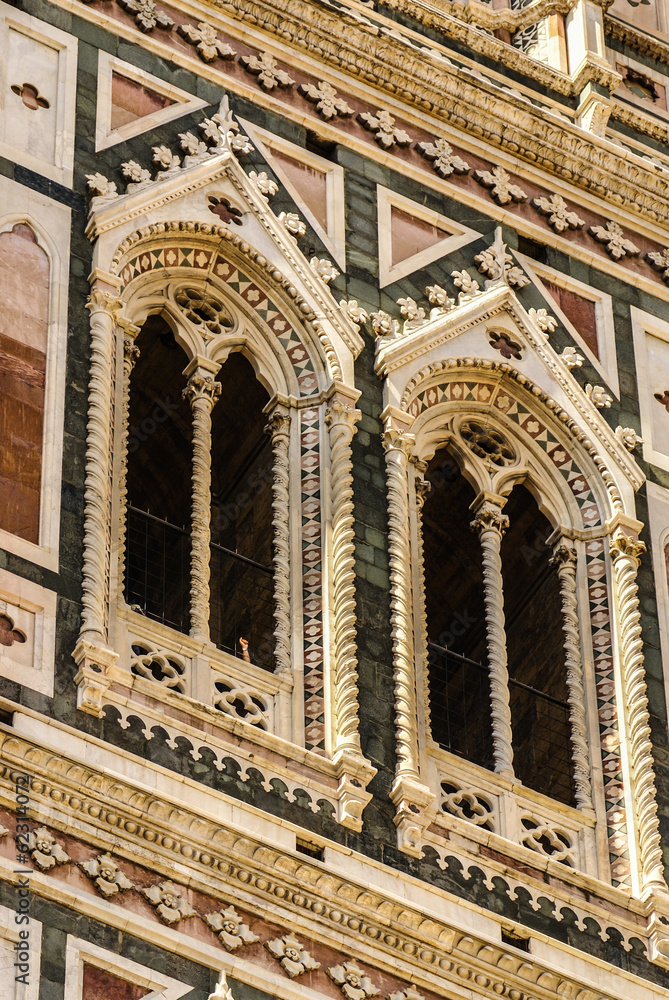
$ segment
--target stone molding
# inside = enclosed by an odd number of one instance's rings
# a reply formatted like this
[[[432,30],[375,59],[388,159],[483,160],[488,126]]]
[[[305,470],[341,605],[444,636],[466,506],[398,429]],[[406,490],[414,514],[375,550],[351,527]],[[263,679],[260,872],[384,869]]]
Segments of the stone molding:
[[[93,195],[87,233],[95,243],[96,262],[109,268],[108,281],[119,288],[119,328],[132,335],[152,309],[171,313],[189,357],[187,394],[194,414],[191,550],[191,639],[201,645],[194,697],[208,699],[208,681],[197,681],[207,664],[209,602],[210,412],[220,391],[213,377],[242,336],[275,393],[270,425],[274,455],[273,500],[275,587],[275,631],[279,676],[301,672],[303,661],[309,672],[300,709],[300,684],[273,709],[270,696],[258,727],[268,727],[274,711],[276,733],[317,748],[320,754],[335,754],[338,790],[333,799],[342,823],[360,830],[362,810],[371,797],[365,790],[375,771],[359,750],[352,575],[351,434],[338,416],[359,394],[353,384],[353,363],[364,342],[354,322],[345,314],[298,246],[300,230],[292,234],[272,211],[265,193],[237,161],[251,146],[223,101],[217,114],[200,124],[208,145],[191,136],[184,165],[165,147],[156,148],[167,168],[154,177],[134,161],[123,165],[130,180],[123,195],[99,173],[88,178]],[[217,298],[212,307],[227,301],[233,326],[215,321],[206,328],[181,307],[186,276],[191,284],[205,278]],[[90,585],[99,619],[109,595],[101,592],[101,559],[112,547],[102,500],[87,513],[98,573]],[[90,467],[108,490],[119,465],[122,508],[126,441],[121,440],[115,458],[89,435]],[[114,698],[107,680],[79,671],[79,684],[87,683],[85,702],[98,713]],[[209,223],[212,199],[224,200],[242,235],[233,232],[234,226]],[[106,411],[93,395],[95,419],[109,431],[111,412],[111,361],[107,360]],[[324,545],[332,554],[333,588],[323,593],[323,572],[312,565]],[[126,394],[130,363],[126,359],[118,408],[121,439],[127,437]],[[330,406],[332,449],[321,458],[320,426]],[[324,618],[333,615],[335,640],[332,651],[323,642]],[[305,656],[290,637],[301,621]],[[332,482],[332,495],[322,500],[317,478]],[[297,481],[311,494],[300,514]],[[321,503],[333,526],[332,536],[322,531]],[[119,668],[115,683],[141,688]],[[167,685],[157,685],[153,697],[174,698]],[[133,228],[148,211],[156,221],[140,229]],[[327,684],[337,695],[331,712],[325,694]],[[251,742],[261,737],[249,723],[244,734]],[[100,649],[108,639],[99,627],[94,637]],[[310,610],[326,596],[323,616]],[[125,636],[123,615],[117,616],[117,634]],[[301,571],[305,587],[294,586]],[[113,345],[112,329],[103,329]],[[298,745],[288,756],[301,756]]]
[[[298,48],[312,50],[320,61],[338,68],[344,55],[353,75],[365,80],[382,90],[410,95],[408,100],[467,133],[472,129],[485,140],[508,151],[515,159],[519,155],[604,198],[609,197],[655,223],[666,217],[666,185],[650,166],[646,167],[641,158],[622,158],[609,147],[579,127],[534,111],[524,99],[505,93],[463,68],[450,65],[445,53],[433,58],[430,50],[423,52],[411,46],[394,31],[371,32],[351,17],[344,43],[329,11],[319,8],[317,16],[307,0],[280,0],[279,8],[251,0],[240,6],[220,0],[218,10],[234,19],[230,23],[221,18],[221,29],[234,34],[236,18],[281,37],[282,47],[286,38],[295,42]],[[517,71],[538,73],[543,86],[570,95],[581,91],[590,78],[614,90],[620,77],[601,63],[584,66],[585,77],[573,83],[570,78],[538,62],[484,32],[452,18],[453,38],[464,43],[478,42],[477,49],[501,60],[518,59]],[[196,72],[206,73],[207,67],[198,59]],[[155,51],[167,50],[166,44],[154,42]],[[86,16],[86,6],[76,8]],[[338,24],[344,14],[337,13]]]
[[[9,733],[0,735],[5,764],[0,771],[1,798],[13,802],[13,773],[28,764],[33,778],[32,794],[36,822],[47,816],[52,829],[70,834],[74,828],[90,838],[91,857],[114,842],[116,857],[146,866],[148,846],[156,879],[175,877],[175,867],[189,862],[189,885],[206,895],[228,897],[231,884],[239,886],[239,905],[257,914],[276,913],[277,903],[294,927],[305,911],[321,915],[318,924],[309,923],[311,939],[315,933],[325,941],[341,940],[346,954],[359,954],[362,960],[401,975],[405,969],[431,989],[434,974],[456,984],[478,972],[492,978],[493,982],[475,981],[484,994],[521,997],[580,996],[584,984],[565,979],[561,990],[555,971],[526,955],[514,962],[505,947],[460,931],[437,916],[401,899],[390,898],[376,887],[376,863],[361,859],[363,865],[370,864],[372,879],[359,883],[336,872],[325,873],[322,865],[227,828],[219,822],[140,789],[115,774],[104,774],[26,741],[24,737]],[[604,935],[610,928],[611,908],[618,901],[616,924],[624,942],[633,936],[645,939],[645,917],[629,896],[584,877],[590,901],[584,895],[576,909],[596,921]],[[557,886],[536,880],[536,892],[569,910],[575,905],[569,892],[558,903]],[[105,903],[106,921],[133,919],[122,907],[124,894],[118,894],[118,909]],[[33,890],[43,895],[53,894],[51,877],[34,875]],[[482,865],[491,886],[496,872],[494,861]],[[95,894],[87,901],[80,898],[76,907],[85,911],[95,906]],[[499,981],[497,969],[504,969],[503,990],[492,985]],[[140,935],[155,934],[155,925],[145,925]],[[532,887],[532,876],[517,884]],[[508,877],[508,871],[498,865],[497,872]],[[123,837],[122,847],[117,846],[119,831]],[[442,892],[426,886],[425,892]],[[464,962],[466,973],[457,968]]]

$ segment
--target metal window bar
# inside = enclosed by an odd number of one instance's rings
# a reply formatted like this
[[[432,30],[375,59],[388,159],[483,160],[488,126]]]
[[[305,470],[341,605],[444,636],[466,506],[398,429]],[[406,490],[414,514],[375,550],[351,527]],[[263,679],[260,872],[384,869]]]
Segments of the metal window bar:
[[[430,688],[431,725],[433,739],[443,748],[490,770],[494,767],[490,710],[490,688],[487,668],[477,662],[433,642],[428,642],[429,655],[428,660]]]
[[[247,640],[250,661],[266,670],[274,670],[274,590],[273,569],[216,543],[211,543],[211,608],[210,625],[212,641],[220,648],[240,657],[242,653],[240,639]]]
[[[147,616],[186,634],[189,630],[190,578],[190,531],[129,505],[127,536],[126,602],[136,606]],[[266,669],[273,669],[274,635],[273,569],[217,543],[211,543],[211,606],[210,625],[212,641],[220,648],[242,658],[239,639],[246,638],[251,662]]]
[[[187,633],[189,629],[190,573],[190,531],[130,505],[127,510],[126,571],[126,600],[129,605],[137,607],[145,615],[183,633]]]
[[[490,709],[489,667],[429,641],[430,701],[433,739],[443,748],[490,770],[494,768]],[[571,752],[569,704],[522,682],[509,678],[509,684],[515,773],[520,781],[528,787],[570,805],[574,804],[574,788]]]

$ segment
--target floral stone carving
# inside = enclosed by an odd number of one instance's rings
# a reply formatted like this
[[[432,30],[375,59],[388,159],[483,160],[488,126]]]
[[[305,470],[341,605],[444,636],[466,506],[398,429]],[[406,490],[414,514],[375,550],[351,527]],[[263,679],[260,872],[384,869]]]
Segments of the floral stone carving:
[[[174,21],[163,11],[158,9],[154,0],[118,0],[121,7],[126,11],[134,16],[136,24],[143,33],[150,33],[156,26],[167,29],[174,27]]]
[[[324,81],[319,81],[318,84],[302,84],[297,88],[304,98],[315,105],[318,112],[325,118],[329,120],[338,116],[349,117],[354,114],[354,109],[350,107],[346,101],[337,96],[337,91],[332,85]]]
[[[205,921],[211,929],[217,933],[220,941],[228,951],[234,951],[243,946],[254,943],[259,940],[258,936],[252,933],[247,925],[232,906],[203,916]]]
[[[108,897],[115,895],[120,891],[131,889],[134,885],[119,868],[108,852],[88,861],[81,863],[80,867],[94,882],[95,886],[103,896]]]
[[[581,229],[585,223],[576,213],[570,211],[565,201],[560,195],[552,194],[549,198],[543,197],[533,199],[532,204],[540,214],[546,217],[549,225],[556,231],[561,233],[568,229]]]
[[[241,62],[249,73],[258,77],[258,82],[265,90],[270,91],[278,86],[288,88],[293,86],[295,82],[285,71],[279,69],[276,59],[268,53],[264,52],[257,56],[243,56]]]
[[[306,971],[311,971],[320,968],[320,964],[313,959],[294,935],[287,935],[265,943],[266,947],[270,952],[280,963],[285,972],[293,979]]]
[[[330,979],[337,985],[348,1000],[366,1000],[370,997],[378,995],[380,991],[371,981],[355,962],[351,961],[326,969],[327,973]]]
[[[444,138],[438,138],[431,142],[418,142],[415,147],[419,154],[431,163],[435,172],[444,179],[454,173],[459,174],[466,174],[470,168],[469,164],[463,159],[455,154],[449,143]]]
[[[669,248],[665,248],[660,252],[649,252],[645,255],[645,259],[654,269],[661,273],[664,281],[669,283]]]
[[[512,183],[510,175],[504,168],[497,166],[490,171],[475,171],[474,176],[478,183],[490,190],[491,197],[501,205],[507,204],[512,201],[521,202],[527,200],[527,194],[519,186]]]
[[[409,146],[412,140],[407,132],[397,127],[394,119],[388,111],[380,110],[374,116],[370,113],[362,113],[358,115],[358,119],[365,129],[374,133],[377,143],[385,149],[388,149],[395,145],[402,147]]]
[[[140,890],[152,906],[154,906],[162,920],[168,924],[178,923],[181,919],[195,915],[195,910],[183,899],[179,887],[167,881],[158,886],[154,885]]]
[[[236,53],[232,47],[218,38],[216,31],[211,25],[205,22],[199,22],[196,26],[185,24],[178,27],[178,33],[188,40],[191,44],[195,45],[201,58],[208,64],[218,57],[227,60],[233,59]]]
[[[589,228],[588,232],[593,236],[595,240],[606,245],[606,250],[613,259],[618,260],[627,255],[634,256],[640,252],[638,247],[625,237],[621,226],[617,223],[612,221],[608,221],[605,227],[599,226],[593,226]]]
[[[41,827],[28,834],[28,850],[32,859],[41,870],[49,870],[57,865],[63,864],[70,861],[70,857],[58,843],[46,828]]]
[[[585,393],[594,405],[599,408],[608,408],[611,406],[612,398],[605,390],[603,386],[594,386],[589,383],[585,387]]]
[[[358,304],[357,300],[342,300],[339,304],[342,311],[348,318],[353,323],[358,326],[364,325],[369,318],[367,312]]]

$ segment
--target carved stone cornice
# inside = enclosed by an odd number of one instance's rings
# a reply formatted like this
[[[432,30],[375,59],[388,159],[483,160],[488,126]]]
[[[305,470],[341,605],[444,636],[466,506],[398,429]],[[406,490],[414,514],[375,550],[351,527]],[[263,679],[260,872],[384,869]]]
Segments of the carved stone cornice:
[[[552,107],[534,107],[523,95],[511,93],[466,67],[450,64],[447,51],[419,47],[386,18],[387,27],[370,23],[367,18],[315,6],[311,0],[218,0],[208,6],[221,31],[226,29],[231,37],[239,32],[235,22],[243,22],[245,34],[251,29],[276,37],[284,52],[287,44],[340,73],[343,66],[349,75],[391,95],[395,111],[399,93],[408,104],[461,131],[500,148],[603,198],[607,198],[652,221],[665,220],[669,214],[669,198],[664,181],[638,157],[621,158],[613,147],[562,117],[551,115]],[[557,93],[572,97],[591,81],[614,90],[620,76],[601,62],[586,63],[576,80],[542,64],[478,28],[451,17],[449,37]],[[152,38],[155,47],[172,50]],[[215,18],[217,9],[225,16]]]
[[[649,56],[669,66],[669,43],[646,30],[637,28],[628,22],[622,20],[614,13],[606,13],[604,19],[605,37],[616,40],[629,47],[639,54]]]
[[[461,990],[465,982],[476,976],[477,996],[514,1000],[546,1000],[557,995],[602,1000],[628,995],[624,983],[620,994],[602,978],[596,995],[581,989],[587,984],[557,971],[530,955],[512,957],[505,946],[460,929],[451,919],[457,904],[453,895],[414,881],[419,892],[432,894],[433,904],[428,910],[403,898],[389,897],[377,886],[382,866],[368,860],[370,878],[360,882],[338,870],[326,871],[323,865],[235,829],[228,829],[215,812],[203,813],[178,805],[155,789],[139,788],[115,769],[107,773],[36,744],[17,732],[0,732],[0,800],[11,807],[15,800],[14,774],[31,771],[31,818],[58,831],[79,833],[94,853],[114,845],[115,857],[146,866],[148,856],[156,877],[175,878],[187,863],[189,885],[198,892],[227,899],[232,889],[246,910],[265,918],[267,911],[297,927],[313,913],[319,914],[317,921],[309,920],[310,933],[327,944],[337,940],[348,954],[373,954],[373,965],[434,990],[435,974],[443,981],[438,993]],[[639,904],[613,889],[599,885],[620,904],[615,923],[626,941],[632,933],[644,939],[644,916]],[[76,891],[64,881],[36,873],[30,883],[34,894],[51,896],[55,890]],[[607,908],[581,901],[603,931],[613,917]],[[121,904],[106,907],[105,920],[112,923],[134,918]],[[80,911],[97,906],[97,896],[78,895],[76,905]],[[139,933],[160,933],[161,924],[151,924]],[[648,982],[648,997],[660,997],[660,989]],[[535,886],[542,894],[552,896],[552,889],[542,883]],[[445,903],[449,917],[439,912],[437,897]],[[566,897],[556,907],[573,905],[573,899]]]

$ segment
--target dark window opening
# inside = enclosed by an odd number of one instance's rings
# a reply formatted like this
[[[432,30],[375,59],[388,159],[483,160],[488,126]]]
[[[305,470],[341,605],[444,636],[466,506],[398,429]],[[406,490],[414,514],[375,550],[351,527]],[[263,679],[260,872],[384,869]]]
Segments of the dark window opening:
[[[564,646],[559,579],[555,568],[550,565],[551,551],[545,544],[553,529],[529,491],[523,486],[515,486],[504,509],[509,519],[509,527],[502,540],[501,550],[515,774],[527,786],[570,805],[574,804],[569,712],[564,655]]]
[[[478,536],[468,527],[474,516],[469,508],[475,495],[447,449],[436,453],[425,474],[432,487],[423,507],[424,561],[429,664],[431,736],[441,747],[484,767],[494,769],[481,549]],[[515,775],[524,785],[567,804],[574,805],[571,739],[559,578],[550,561],[551,551],[545,544],[553,529],[527,488],[515,486],[504,508],[510,525],[502,540],[501,553]]]
[[[239,353],[230,355],[217,376],[222,385],[221,395],[212,412],[211,608],[210,623],[212,641],[220,648],[271,671],[274,665],[273,569],[272,564],[273,534],[273,460],[271,440],[264,430],[266,419],[263,409],[269,399],[248,361]]]
[[[441,747],[489,769],[493,768],[489,681],[486,663],[486,635],[481,554],[477,536],[467,528],[472,517],[469,507],[476,495],[460,472],[455,460],[446,449],[436,453],[427,470],[426,477],[432,485],[423,509],[426,608],[428,625],[430,700],[432,737]]]
[[[126,602],[141,613],[185,634],[190,629],[190,578],[192,478],[192,409],[182,395],[187,380],[184,371],[188,360],[163,318],[150,316],[136,339],[140,354],[131,377],[128,446],[128,496],[125,589]],[[222,383],[222,394],[212,409],[212,501],[210,579],[210,631],[212,641],[221,649],[264,668],[273,669],[274,638],[272,541],[273,537],[272,497],[273,461],[271,439],[264,432],[266,418],[262,411],[269,398],[248,362],[239,354],[231,355],[215,378]]]
[[[191,446],[192,426],[190,406],[181,396],[185,381],[183,372],[188,360],[165,321],[159,317],[150,317],[145,323],[136,341],[140,354],[131,376],[128,440],[128,469],[127,473],[128,503],[126,547],[125,595],[127,603],[147,616],[184,633],[189,631],[190,568]]]

